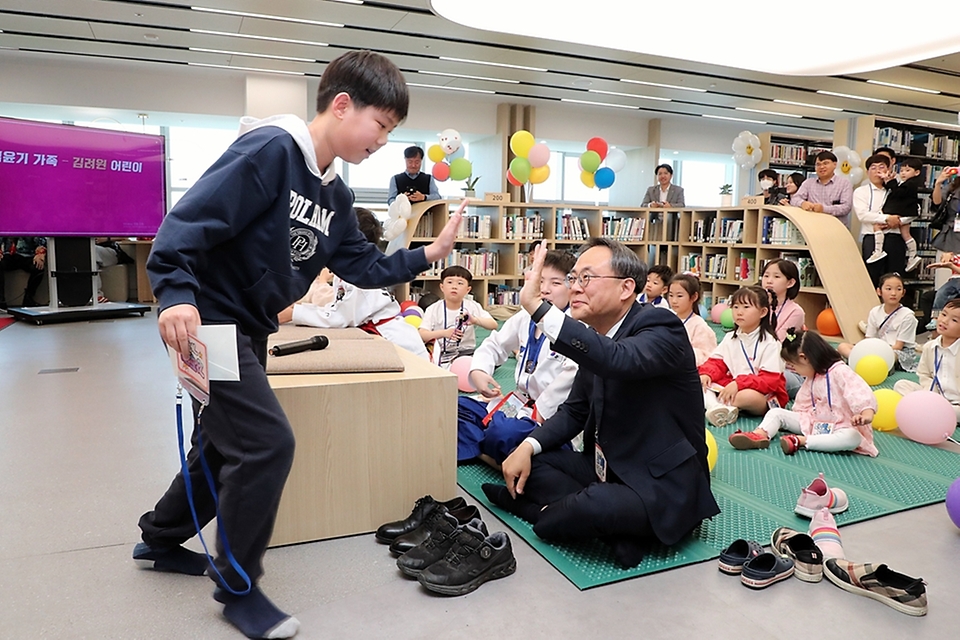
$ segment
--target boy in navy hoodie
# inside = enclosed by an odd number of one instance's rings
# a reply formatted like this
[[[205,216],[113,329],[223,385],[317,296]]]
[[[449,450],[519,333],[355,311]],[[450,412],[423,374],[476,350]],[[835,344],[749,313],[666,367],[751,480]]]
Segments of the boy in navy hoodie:
[[[267,337],[277,329],[277,313],[302,297],[324,265],[359,287],[381,287],[409,280],[451,251],[460,217],[457,212],[432,245],[385,256],[359,232],[351,192],[334,171],[335,156],[356,165],[387,143],[387,135],[406,117],[409,97],[400,69],[384,57],[368,51],[350,51],[328,64],[319,85],[316,116],[308,124],[294,116],[276,116],[264,120],[242,119],[239,137],[164,218],[146,266],[159,304],[159,330],[165,343],[183,355],[188,352],[187,339],[201,323],[236,325],[240,373],[240,382],[214,381],[187,459],[201,528],[217,515],[200,466],[197,431],[202,435],[204,456],[216,480],[221,526],[234,556],[253,584],[246,595],[246,583],[226,558],[218,536],[215,566],[224,579],[215,578],[214,599],[224,605],[224,616],[249,638],[287,638],[295,635],[300,622],[278,609],[257,587],[282,492],[294,455],[294,435],[265,375]],[[155,569],[202,575],[208,566],[205,557],[180,546],[196,534],[181,473],[153,509],[139,519],[143,542],[134,549],[134,560]]]

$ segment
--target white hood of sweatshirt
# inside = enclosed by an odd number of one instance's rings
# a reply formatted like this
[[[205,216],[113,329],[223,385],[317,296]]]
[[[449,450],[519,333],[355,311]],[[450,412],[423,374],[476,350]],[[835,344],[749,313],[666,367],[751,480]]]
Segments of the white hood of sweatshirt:
[[[321,179],[323,185],[330,184],[337,176],[332,162],[322,173],[317,165],[316,152],[307,124],[297,116],[290,114],[281,114],[262,119],[258,119],[251,116],[245,116],[240,119],[238,137],[257,129],[269,126],[278,127],[290,134],[301,150],[307,167],[312,174]]]

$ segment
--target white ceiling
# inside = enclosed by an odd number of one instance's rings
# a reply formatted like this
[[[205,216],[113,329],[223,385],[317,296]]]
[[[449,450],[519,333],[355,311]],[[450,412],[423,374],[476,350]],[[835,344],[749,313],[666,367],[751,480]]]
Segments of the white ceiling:
[[[429,0],[381,0],[356,4],[323,0],[0,0],[0,49],[18,49],[22,55],[109,59],[134,65],[159,64],[170,70],[185,64],[216,65],[229,69],[269,69],[319,77],[326,63],[347,50],[365,48],[386,54],[403,70],[409,83],[490,92],[502,102],[583,101],[634,107],[641,117],[709,116],[762,120],[771,128],[810,134],[832,131],[833,119],[868,114],[895,118],[956,124],[960,107],[960,53],[860,75],[816,77],[782,76],[603,48],[477,30],[455,24],[432,13]],[[793,35],[817,32],[802,25],[809,12],[786,14],[779,11],[754,28],[763,41],[744,48],[743,56],[803,55],[803,48],[825,46],[813,36]],[[867,79],[942,91],[937,95],[866,83]],[[637,21],[637,38],[673,22],[657,18],[648,30],[641,19]],[[817,90],[889,100],[885,104],[819,94]],[[678,20],[668,36],[683,48],[683,20]],[[542,70],[521,69],[441,59],[453,58],[523,66]],[[772,102],[776,99],[839,108],[842,112]],[[858,46],[848,34],[849,45],[827,35],[828,46]],[[245,15],[198,11],[197,7],[249,14]],[[670,5],[663,5],[661,18],[670,17]],[[308,21],[324,21],[344,26],[325,26]],[[756,110],[803,116],[798,119]],[[484,11],[482,0],[473,4],[476,11]],[[290,21],[248,15],[282,16]],[[263,38],[302,40],[300,44]],[[890,37],[895,37],[896,26],[891,23]],[[675,88],[625,81],[671,85]],[[736,12],[737,1],[726,3]]]

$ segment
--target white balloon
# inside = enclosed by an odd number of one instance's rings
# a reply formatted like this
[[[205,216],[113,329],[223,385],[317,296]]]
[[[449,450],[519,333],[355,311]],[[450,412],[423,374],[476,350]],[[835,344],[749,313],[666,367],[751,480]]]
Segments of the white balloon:
[[[389,242],[401,236],[405,230],[408,222],[402,218],[390,219],[384,228],[383,239]]]
[[[439,135],[439,143],[445,154],[449,155],[454,153],[461,148],[461,137],[458,131],[451,129],[445,129]]]
[[[627,161],[627,157],[624,151],[618,148],[610,148],[605,159],[605,165],[616,173],[620,171],[624,168]]]
[[[883,340],[879,338],[866,338],[858,342],[852,349],[848,361],[849,366],[855,370],[857,364],[861,358],[867,355],[877,355],[884,359],[889,369],[892,369],[896,360],[895,354],[891,346]]]
[[[762,158],[762,152],[759,147],[753,147],[753,151],[750,155],[750,159],[753,164],[752,166],[760,162]]]
[[[842,176],[849,180],[853,186],[857,186],[864,178],[864,172],[862,168],[862,160],[859,154],[855,151],[846,146],[839,146],[832,150],[837,159],[837,172]]]
[[[748,144],[756,148],[760,148],[760,141],[759,137],[751,133],[748,137]]]
[[[398,217],[405,220],[409,220],[412,214],[411,204],[406,194],[399,194],[392,204],[397,205]]]

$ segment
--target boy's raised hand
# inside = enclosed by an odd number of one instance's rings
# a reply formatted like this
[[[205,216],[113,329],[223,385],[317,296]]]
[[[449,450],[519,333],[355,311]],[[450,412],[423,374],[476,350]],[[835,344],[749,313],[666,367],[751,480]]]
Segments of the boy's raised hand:
[[[459,207],[451,217],[435,241],[425,247],[425,256],[428,262],[435,262],[446,257],[453,249],[463,212],[468,204],[470,199],[464,199]]]
[[[541,291],[541,274],[547,250],[544,243],[541,243],[534,248],[534,257],[531,265],[528,270],[524,273],[525,282],[520,292],[520,302],[524,309],[531,315],[535,312],[542,302]]]

